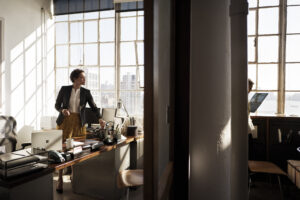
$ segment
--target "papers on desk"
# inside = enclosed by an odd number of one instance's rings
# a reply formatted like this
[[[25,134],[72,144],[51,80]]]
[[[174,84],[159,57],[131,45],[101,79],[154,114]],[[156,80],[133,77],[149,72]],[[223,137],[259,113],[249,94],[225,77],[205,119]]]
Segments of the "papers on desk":
[[[84,145],[84,142],[74,141],[73,142],[74,147],[80,146]],[[66,145],[66,142],[65,143]]]

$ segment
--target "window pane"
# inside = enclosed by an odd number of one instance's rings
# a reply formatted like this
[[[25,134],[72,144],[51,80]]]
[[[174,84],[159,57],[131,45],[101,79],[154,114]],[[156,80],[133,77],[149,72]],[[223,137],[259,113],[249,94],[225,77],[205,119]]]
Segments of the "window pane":
[[[99,26],[100,32],[100,41],[103,42],[110,41],[114,41],[115,39],[115,20],[113,19],[104,19],[100,20],[100,28]]]
[[[82,45],[71,45],[70,48],[70,65],[82,65],[83,63],[83,49]]]
[[[144,43],[140,42],[138,44],[137,42],[137,47],[138,59],[138,63],[139,65],[143,65],[144,63]]]
[[[114,58],[115,52],[114,43],[102,43],[104,44],[100,44],[100,65],[103,66],[107,66],[114,65],[114,60],[115,56]]]
[[[120,70],[120,89],[127,90],[131,90],[136,89],[136,67],[121,67]]]
[[[62,45],[64,46],[56,46],[56,67],[68,66],[68,57],[69,59],[68,50],[68,46],[66,45]]]
[[[138,11],[138,15],[144,15],[144,11]]]
[[[98,38],[97,25],[97,21],[86,21],[88,22],[84,22],[84,42],[97,42]]]
[[[84,13],[84,19],[98,19],[99,16],[99,12],[87,12],[89,13]]]
[[[115,17],[115,11],[113,10],[109,11],[100,11],[100,18],[104,18]]]
[[[277,90],[278,71],[278,65],[276,64],[260,64],[262,65],[258,65],[258,90]]]
[[[300,71],[300,64],[286,64],[286,79],[285,77],[286,83],[286,90],[300,90],[300,77],[299,79]]]
[[[248,37],[248,62],[254,62],[255,60],[255,45],[254,47],[255,43],[255,37]]]
[[[287,5],[300,5],[300,0],[287,0]]]
[[[123,17],[125,17],[136,16],[137,12],[136,11],[133,11],[129,12],[120,12],[120,16]]]
[[[55,20],[56,22],[61,21],[68,21],[68,15],[57,15],[59,16],[55,16]]]
[[[95,103],[96,103],[97,107],[101,107],[99,108],[104,107],[101,105],[100,98],[100,92],[98,90],[94,91],[96,90],[91,90],[91,93]]]
[[[253,35],[255,34],[256,26],[256,20],[255,22],[256,18],[256,11],[249,11],[248,18],[247,17],[248,21],[248,27],[247,25],[248,31],[248,35]]]
[[[70,14],[69,17],[70,20],[82,20],[83,18],[83,14],[81,13],[77,14]]]
[[[300,17],[300,6],[295,6],[297,7],[288,7],[287,10],[287,33],[300,33],[300,25],[299,21]]]
[[[144,17],[138,17],[138,40],[144,40]]]
[[[99,87],[99,79],[98,68],[86,68],[85,70],[86,80],[86,84],[88,89],[98,89]]]
[[[70,26],[70,42],[73,43],[82,43],[83,39],[83,27],[82,29],[83,23],[81,22],[77,23],[71,23]]]
[[[278,36],[269,36],[267,37],[258,37],[258,62],[278,62]]]
[[[264,9],[260,9],[259,12],[259,22],[258,33],[261,34],[267,34],[278,33],[279,14],[279,8],[268,8]]]
[[[121,18],[121,41],[136,40],[136,19],[135,17],[132,17],[128,18]]]
[[[67,43],[68,41],[68,23],[56,23],[56,27],[55,25],[56,31],[56,44],[58,44]]]
[[[257,0],[248,0],[249,8],[256,7],[257,7]]]
[[[258,113],[272,114],[277,113],[277,92],[268,92],[268,95],[267,96],[263,102],[257,110]]]
[[[114,90],[115,88],[115,69],[112,67],[107,67],[103,68],[100,68],[100,80],[101,90]]]
[[[144,87],[144,66],[140,66],[139,69],[139,87],[142,88]]]
[[[101,107],[104,108],[114,108],[116,104],[115,103],[115,93],[113,92],[101,92]]]
[[[286,38],[286,62],[300,61],[300,36],[298,35],[287,35]]]
[[[248,64],[248,78],[250,78],[254,83],[252,90],[255,90],[256,88],[256,65],[254,64]]]
[[[136,110],[135,114],[139,115],[143,115],[144,113],[144,93],[143,91],[139,91],[138,93],[137,91],[137,99]]]
[[[279,5],[279,0],[259,0],[259,6],[274,6]]]
[[[289,115],[300,115],[300,92],[286,92],[285,95],[285,113]]]
[[[61,86],[68,85],[69,83],[69,78],[68,69],[66,68],[57,68],[56,71],[56,91],[57,95],[59,91],[61,87]]]
[[[121,98],[123,103],[126,107],[127,111],[128,111],[129,115],[132,115],[136,113],[135,110],[135,105],[137,105],[136,94],[136,92],[132,91],[123,91],[121,92],[120,93],[120,98]]]
[[[134,43],[132,42],[122,42],[120,45],[120,53],[121,53],[120,58],[121,62],[120,60],[121,65],[136,65],[136,56],[135,52]]]
[[[84,61],[85,65],[97,65],[98,63],[98,45],[96,44],[88,44],[84,45]]]

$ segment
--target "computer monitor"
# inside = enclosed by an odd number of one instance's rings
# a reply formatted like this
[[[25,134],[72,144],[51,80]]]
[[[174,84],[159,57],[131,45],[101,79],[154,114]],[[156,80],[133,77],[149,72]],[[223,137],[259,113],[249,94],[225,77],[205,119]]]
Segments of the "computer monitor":
[[[256,112],[256,111],[258,108],[262,103],[268,94],[269,93],[255,93],[251,99],[250,102],[250,112]]]
[[[98,119],[94,111],[90,108],[85,108],[85,116],[86,122],[88,125],[88,127],[91,127],[91,124],[95,124],[93,123],[98,124],[99,122],[99,117]],[[98,109],[100,113],[100,108],[98,108]]]
[[[39,131],[33,131],[31,135],[31,138],[32,148],[35,148],[49,150],[62,150],[62,139],[63,135],[62,130],[41,130]]]

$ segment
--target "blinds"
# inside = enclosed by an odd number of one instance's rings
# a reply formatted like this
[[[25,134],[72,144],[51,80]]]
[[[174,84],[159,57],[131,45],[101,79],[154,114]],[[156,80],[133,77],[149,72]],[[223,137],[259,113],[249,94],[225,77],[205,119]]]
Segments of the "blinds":
[[[135,0],[135,1],[130,0],[129,2],[128,1],[122,1],[118,0],[118,1],[114,3],[114,0],[54,0],[54,15],[59,15],[70,14],[81,13],[99,11],[112,10],[116,9],[116,12],[121,12],[132,11],[143,10],[144,6],[143,5],[143,1],[139,1]]]

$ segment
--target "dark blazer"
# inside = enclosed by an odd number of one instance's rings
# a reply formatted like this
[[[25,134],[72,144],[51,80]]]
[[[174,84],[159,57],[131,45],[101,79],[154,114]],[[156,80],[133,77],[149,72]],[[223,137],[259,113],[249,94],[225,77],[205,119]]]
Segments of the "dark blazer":
[[[87,89],[82,87],[80,89],[80,112],[81,126],[84,126],[86,122],[85,111],[86,104],[88,103],[91,108],[99,119],[102,117],[97,106],[94,101],[90,91],[90,90]],[[64,109],[69,109],[69,102],[71,94],[72,89],[72,85],[68,86],[63,86],[60,90],[56,100],[55,107],[56,109],[59,113],[58,117],[56,121],[58,125],[61,125],[63,121],[64,117],[64,116],[61,111]]]

